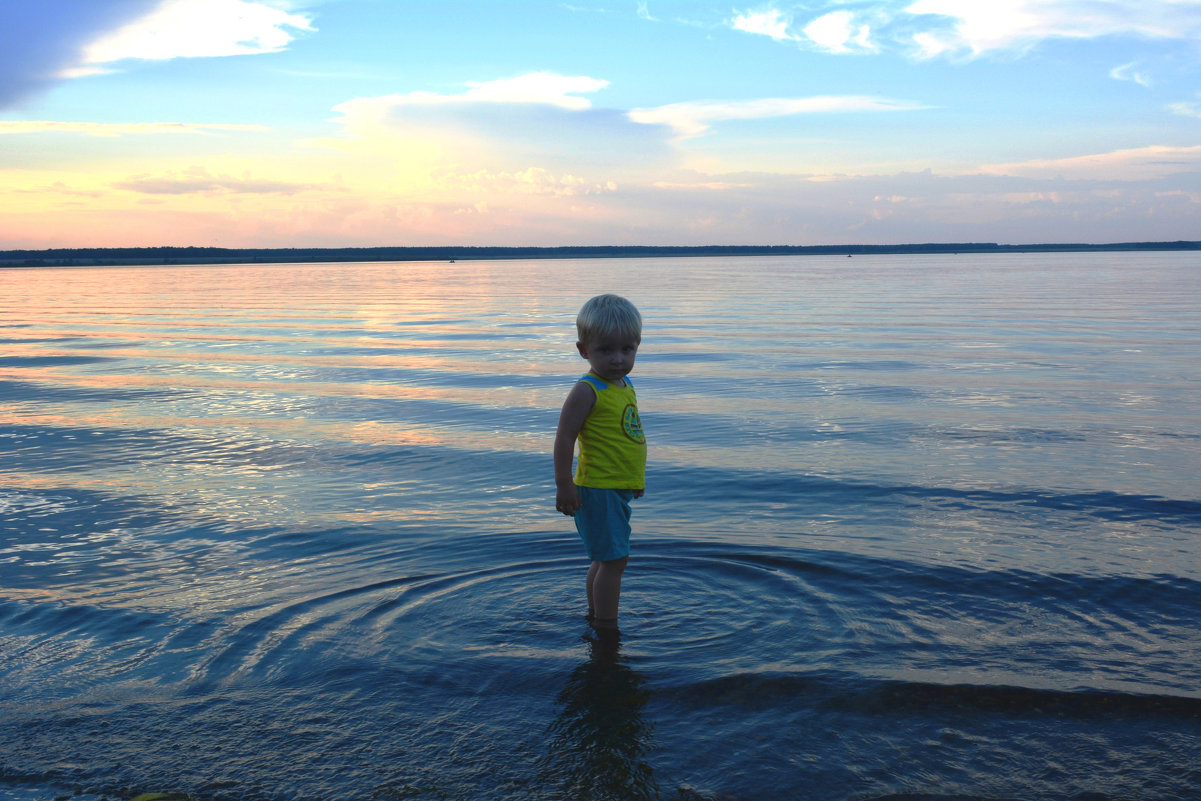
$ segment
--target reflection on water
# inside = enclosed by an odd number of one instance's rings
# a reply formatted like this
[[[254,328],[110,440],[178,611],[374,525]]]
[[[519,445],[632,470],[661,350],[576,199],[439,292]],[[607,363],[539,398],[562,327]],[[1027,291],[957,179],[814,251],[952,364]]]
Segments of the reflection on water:
[[[620,650],[620,635],[615,631],[602,631],[588,638],[591,651],[590,658],[575,668],[557,697],[558,713],[550,728],[549,752],[539,775],[543,782],[557,786],[559,793],[550,797],[585,801],[648,801],[659,798],[658,786],[646,757],[652,746],[653,729],[643,713],[649,695],[645,679],[632,669]]]
[[[184,791],[197,801],[656,799],[856,801],[890,798],[1193,801],[1201,796],[1201,641],[1196,632],[1201,566],[1197,447],[1201,440],[1201,273],[1192,254],[1085,254],[969,257],[764,258],[0,270],[0,798],[31,786],[29,801],[126,799],[142,791]],[[583,366],[574,348],[574,313],[589,295],[616,290],[634,299],[647,321],[638,365],[640,404],[651,447],[647,496],[638,502],[620,645],[580,641],[585,559],[570,523],[554,511],[550,453],[560,403]]]

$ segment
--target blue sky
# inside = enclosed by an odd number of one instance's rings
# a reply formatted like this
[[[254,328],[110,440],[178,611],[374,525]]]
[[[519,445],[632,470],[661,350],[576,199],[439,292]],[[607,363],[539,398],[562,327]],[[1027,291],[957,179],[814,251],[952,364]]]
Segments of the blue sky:
[[[759,3],[576,0],[572,2],[411,2],[396,0],[24,0],[0,7],[0,248],[183,245],[241,247],[418,245],[727,244],[817,244],[987,241],[1009,243],[1201,239],[1201,0],[1039,0]]]

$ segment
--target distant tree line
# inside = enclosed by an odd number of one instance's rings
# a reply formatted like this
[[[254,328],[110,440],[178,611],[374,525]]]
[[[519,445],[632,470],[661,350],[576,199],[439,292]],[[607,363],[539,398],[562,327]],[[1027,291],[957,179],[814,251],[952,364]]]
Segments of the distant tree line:
[[[1201,250],[1201,242],[1194,241],[1100,244],[1045,244],[1003,245],[995,243],[936,243],[893,245],[745,246],[575,246],[549,247],[476,247],[470,246],[327,248],[244,248],[238,249],[207,247],[71,248],[0,251],[0,266],[143,265],[173,264],[414,261],[599,258],[700,257],[741,256],[977,253],[1123,251],[1176,251]]]

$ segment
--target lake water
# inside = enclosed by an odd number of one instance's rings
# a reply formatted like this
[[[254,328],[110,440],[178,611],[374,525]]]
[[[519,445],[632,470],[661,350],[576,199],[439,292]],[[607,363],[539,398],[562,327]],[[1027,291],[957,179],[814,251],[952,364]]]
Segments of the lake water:
[[[0,798],[128,798],[145,791],[184,792],[197,799],[661,799],[691,801],[926,799],[1199,799],[1201,782],[1201,255],[1180,252],[208,266],[0,270]],[[647,496],[634,503],[634,550],[624,584],[620,648],[598,647],[583,618],[586,559],[568,520],[555,512],[550,451],[560,403],[585,364],[574,351],[574,314],[587,297],[609,290],[631,297],[647,321],[635,376],[650,453]]]

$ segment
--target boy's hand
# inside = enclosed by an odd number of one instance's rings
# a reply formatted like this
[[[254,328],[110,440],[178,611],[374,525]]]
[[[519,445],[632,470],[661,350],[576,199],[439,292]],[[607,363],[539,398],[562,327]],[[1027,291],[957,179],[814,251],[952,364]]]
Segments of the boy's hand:
[[[644,496],[644,489],[634,489],[633,492],[633,496],[635,499],[640,498]]]
[[[572,484],[571,486],[559,488],[557,492],[556,503],[556,509],[566,515],[571,516],[582,506],[577,488]]]

